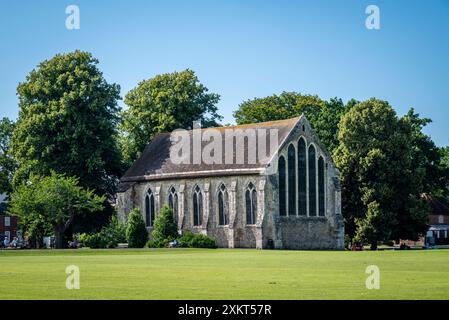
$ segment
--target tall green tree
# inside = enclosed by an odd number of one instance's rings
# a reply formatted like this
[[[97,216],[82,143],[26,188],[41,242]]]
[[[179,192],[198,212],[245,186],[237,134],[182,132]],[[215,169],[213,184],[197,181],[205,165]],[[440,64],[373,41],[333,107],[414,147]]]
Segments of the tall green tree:
[[[443,196],[449,199],[449,146],[445,146],[447,147],[443,147],[439,148],[440,158],[440,164],[444,171],[445,177],[445,184],[442,189],[441,196]]]
[[[369,242],[374,250],[377,246],[378,241],[394,239],[415,239],[426,230],[427,214],[425,203],[421,200],[424,174],[423,169],[413,162],[413,127],[410,122],[403,119],[399,119],[393,109],[387,102],[375,99],[371,99],[355,105],[344,115],[339,125],[339,145],[334,152],[334,159],[341,172],[343,213],[346,220],[346,229],[350,237]]]
[[[284,92],[279,95],[274,95],[262,98],[257,98],[245,101],[239,105],[238,109],[234,113],[237,124],[244,124],[278,120],[296,117],[304,113],[319,136],[321,141],[327,146],[330,151],[334,150],[338,144],[337,135],[338,137],[338,124],[341,118],[351,106],[355,104],[354,100],[349,101],[346,105],[339,98],[333,98],[328,101],[324,101],[315,95],[305,95],[295,92]]]
[[[201,121],[204,127],[217,126],[216,121],[221,119],[217,112],[217,104],[219,100],[219,94],[209,93],[207,88],[202,84],[192,70],[183,70],[185,71],[162,74],[141,82],[133,89],[126,94],[125,101],[128,108],[122,112],[121,131],[122,129],[121,145],[125,162],[129,165],[137,158],[151,139],[157,133],[182,128],[186,129],[191,128],[194,121]]]
[[[19,101],[19,115],[12,139],[12,153],[19,167],[14,176],[14,183],[18,185],[27,179],[30,173],[48,175],[52,170],[79,178],[80,185],[93,189],[99,194],[114,194],[117,178],[121,173],[121,160],[117,142],[117,126],[119,118],[117,102],[120,89],[118,85],[107,83],[98,67],[98,61],[89,52],[75,51],[65,54],[59,54],[39,64],[37,68],[31,71],[24,82],[20,83],[17,89]]]
[[[8,212],[19,217],[31,224],[25,224],[25,233],[31,231],[39,234],[49,226],[52,228],[56,239],[56,248],[63,248],[64,233],[70,226],[76,216],[84,212],[97,212],[102,209],[105,198],[97,196],[92,190],[84,189],[79,185],[79,179],[76,177],[67,177],[61,174],[58,174],[53,171],[49,176],[43,177],[32,175],[27,182],[18,186],[12,194]],[[38,231],[32,230],[37,227]]]
[[[9,194],[12,190],[12,178],[15,168],[15,162],[13,158],[10,153],[10,141],[13,133],[14,127],[14,122],[13,122],[7,118],[0,119],[0,194],[6,193]]]
[[[418,115],[412,107],[402,119],[411,127],[411,131],[412,159],[413,164],[419,168],[423,177],[422,185],[423,189],[423,193],[430,194],[437,196],[442,196],[447,193],[447,186],[449,182],[449,177],[448,166],[445,166],[441,151],[435,144],[430,137],[423,132],[423,128],[433,121],[428,118],[420,118],[419,113]]]

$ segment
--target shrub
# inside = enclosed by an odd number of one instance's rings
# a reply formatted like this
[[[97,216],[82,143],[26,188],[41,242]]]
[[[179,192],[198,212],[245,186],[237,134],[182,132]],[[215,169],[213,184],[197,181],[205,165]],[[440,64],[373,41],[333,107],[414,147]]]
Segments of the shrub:
[[[126,241],[125,232],[125,225],[118,220],[116,216],[113,216],[107,225],[98,233],[90,235],[85,233],[81,234],[79,238],[79,242],[84,246],[92,248],[113,248],[117,247],[118,243],[124,242]]]
[[[162,247],[166,245],[162,245],[169,242],[178,237],[178,230],[177,225],[173,218],[173,213],[171,209],[165,204],[161,209],[159,214],[156,218],[154,224],[154,228],[152,232],[152,241],[153,245],[157,247]]]
[[[168,247],[169,243],[175,240],[171,237],[166,239],[160,240],[152,240],[148,241],[146,246],[150,248],[161,248]]]
[[[133,209],[129,215],[127,224],[126,233],[126,237],[128,244],[128,248],[143,248],[148,240],[148,233],[146,227],[139,209]]]
[[[215,240],[203,234],[196,234],[189,232],[187,232],[177,240],[179,240],[179,247],[198,248],[217,248],[217,246]]]

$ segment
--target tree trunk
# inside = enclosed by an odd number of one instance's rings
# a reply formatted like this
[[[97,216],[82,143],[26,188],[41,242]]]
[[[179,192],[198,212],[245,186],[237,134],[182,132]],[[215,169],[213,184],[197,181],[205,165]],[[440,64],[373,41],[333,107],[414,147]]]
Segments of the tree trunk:
[[[371,244],[370,250],[374,251],[377,250],[378,246],[377,245],[377,241],[373,241]]]
[[[61,228],[55,228],[55,248],[58,249],[62,249],[64,246],[63,239],[64,241],[64,231],[60,231],[63,229]]]

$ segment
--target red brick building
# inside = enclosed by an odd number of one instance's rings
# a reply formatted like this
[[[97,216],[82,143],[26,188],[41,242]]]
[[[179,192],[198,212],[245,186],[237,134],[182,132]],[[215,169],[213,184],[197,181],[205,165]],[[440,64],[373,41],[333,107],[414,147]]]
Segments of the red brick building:
[[[14,216],[4,215],[0,215],[0,235],[4,235],[8,236],[10,240],[14,237],[18,236],[17,235],[18,222],[18,218]]]

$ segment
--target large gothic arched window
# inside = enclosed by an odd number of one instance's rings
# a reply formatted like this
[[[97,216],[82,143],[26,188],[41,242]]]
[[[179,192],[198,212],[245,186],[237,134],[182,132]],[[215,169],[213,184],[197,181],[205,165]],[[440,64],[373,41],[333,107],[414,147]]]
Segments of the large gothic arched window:
[[[292,216],[296,216],[296,158],[295,149],[293,145],[294,144],[290,144],[288,151],[288,162],[287,160],[288,168],[288,214]]]
[[[178,219],[178,196],[175,188],[173,186],[169,188],[168,204],[171,209],[172,209],[174,219],[177,223]]]
[[[146,226],[148,227],[152,227],[154,222],[155,216],[155,207],[154,196],[151,190],[149,188],[145,197],[145,216]]]
[[[298,142],[298,215],[307,215],[307,174],[306,169],[307,171],[306,154],[306,144],[304,139],[300,138]]]
[[[194,226],[198,226],[202,225],[203,209],[203,205],[202,194],[200,189],[198,185],[196,185],[194,189],[193,198],[193,222]]]
[[[324,161],[323,157],[320,156],[318,162],[318,198],[319,216],[325,216],[325,189],[324,191],[325,185],[325,174]]]
[[[317,214],[316,191],[316,151],[314,146],[310,144],[308,157],[309,157],[308,161],[309,169],[309,216],[316,216]]]
[[[255,224],[256,222],[257,208],[257,193],[255,187],[253,183],[249,183],[245,193],[246,213],[246,220],[247,224]]]
[[[279,183],[279,213],[282,217],[286,215],[286,165],[285,160],[283,156],[280,156],[278,161]]]
[[[221,184],[218,191],[218,209],[219,221],[219,225],[227,225],[229,222],[229,210],[228,193],[226,188],[224,184]]]

